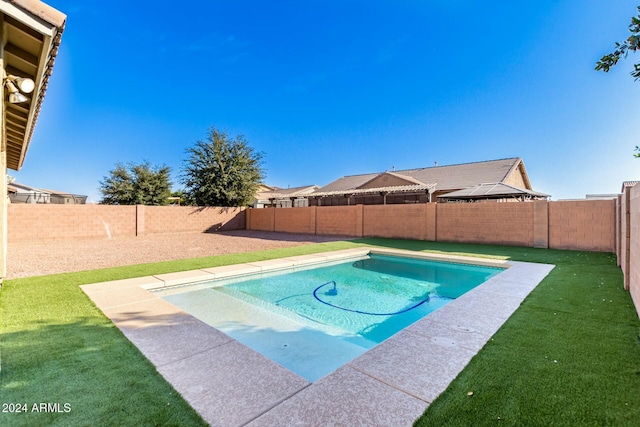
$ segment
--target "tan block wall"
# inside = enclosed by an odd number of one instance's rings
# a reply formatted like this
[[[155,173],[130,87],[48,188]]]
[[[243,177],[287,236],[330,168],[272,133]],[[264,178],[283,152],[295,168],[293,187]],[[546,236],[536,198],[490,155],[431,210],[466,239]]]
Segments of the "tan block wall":
[[[630,214],[630,188],[627,188],[620,198],[619,226],[618,227],[620,236],[619,239],[618,264],[624,272],[624,288],[629,290],[630,250],[631,227]]]
[[[426,210],[427,217],[426,224],[426,241],[437,241],[437,204],[433,203],[428,203]]]
[[[565,201],[549,202],[549,247],[557,249],[567,249],[615,252],[615,200],[579,200],[577,201]]]
[[[136,206],[79,205],[31,204],[10,204],[8,218],[8,242],[14,242],[45,239],[103,238],[136,235]]]
[[[302,208],[272,209],[268,209],[273,211],[275,216],[275,224],[274,231],[283,232],[309,234],[315,234],[316,211],[317,207],[300,207]],[[255,212],[256,210],[251,211]]]
[[[400,238],[422,240],[497,244],[614,252],[615,248],[615,200],[590,200],[581,201],[506,203],[430,204],[326,206],[303,208],[279,209],[251,209],[248,215],[247,229],[326,235],[334,235]]]
[[[629,257],[630,261],[629,265],[628,282],[630,292],[639,316],[640,316],[640,184],[637,184],[630,189],[630,237]]]
[[[262,231],[274,231],[274,218],[275,208],[265,208],[263,209],[250,209],[248,214],[247,229],[251,230]]]
[[[537,248],[549,248],[549,205],[547,201],[533,201],[533,231],[534,237],[533,246]]]
[[[245,229],[245,208],[209,207],[167,206],[138,206],[139,210],[143,212],[144,224],[138,226],[138,234],[155,234],[179,232],[210,232]]]
[[[319,235],[340,235],[357,237],[362,235],[362,230],[356,230],[356,225],[358,222],[358,217],[362,215],[362,205],[356,205],[352,206],[343,206],[317,207],[316,224],[316,233]]]
[[[148,206],[75,205],[37,204],[10,204],[8,219],[9,223],[8,242],[51,239],[103,238],[149,234],[194,231],[217,231],[235,229],[245,229],[245,208],[203,208],[166,206],[162,207]]]
[[[412,205],[364,205],[363,224],[363,235],[366,237],[375,237],[398,238],[420,240],[428,240],[430,234],[427,232],[429,215],[427,204],[414,204]],[[393,220],[400,218],[402,220]]]
[[[534,240],[533,215],[533,203],[451,203],[451,204],[437,204],[437,241],[443,241],[528,246],[533,246]]]

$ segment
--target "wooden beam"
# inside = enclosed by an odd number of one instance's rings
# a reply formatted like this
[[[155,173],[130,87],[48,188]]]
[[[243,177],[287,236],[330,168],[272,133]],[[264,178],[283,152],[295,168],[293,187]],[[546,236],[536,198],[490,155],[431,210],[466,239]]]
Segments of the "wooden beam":
[[[8,42],[4,49],[5,57],[7,62],[12,62],[21,64],[24,67],[20,67],[20,71],[27,72],[30,76],[34,76],[37,74],[38,66],[38,57],[29,53],[18,47]]]
[[[11,118],[13,121],[17,122],[19,121],[24,123],[26,128],[26,117],[25,117],[22,115],[17,114],[13,111],[9,110],[6,110],[6,116]]]

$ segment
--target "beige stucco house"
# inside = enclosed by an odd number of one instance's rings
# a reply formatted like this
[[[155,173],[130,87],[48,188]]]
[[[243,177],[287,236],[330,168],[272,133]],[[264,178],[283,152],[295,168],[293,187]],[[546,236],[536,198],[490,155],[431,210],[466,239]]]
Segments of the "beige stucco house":
[[[449,200],[516,199],[547,198],[548,196],[533,190],[523,160],[519,158],[501,159],[461,164],[429,167],[396,171],[390,171],[342,177],[323,187],[308,196],[310,206],[325,206],[367,204],[426,203],[446,200],[441,197],[458,191],[457,197],[450,197]]]

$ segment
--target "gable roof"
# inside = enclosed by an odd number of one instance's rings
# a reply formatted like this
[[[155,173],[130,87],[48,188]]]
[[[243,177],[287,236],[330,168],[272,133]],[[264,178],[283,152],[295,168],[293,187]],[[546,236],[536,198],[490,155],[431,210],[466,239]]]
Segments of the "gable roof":
[[[526,188],[531,191],[531,187],[522,158],[509,158],[444,166],[438,166],[389,172],[375,173],[347,176],[341,178],[319,189],[317,193],[327,193],[338,194],[345,191],[359,189],[367,183],[384,174],[391,174],[415,181],[417,185],[428,185],[432,189],[439,191],[451,191],[470,187],[489,182],[503,182],[514,172],[520,168]]]

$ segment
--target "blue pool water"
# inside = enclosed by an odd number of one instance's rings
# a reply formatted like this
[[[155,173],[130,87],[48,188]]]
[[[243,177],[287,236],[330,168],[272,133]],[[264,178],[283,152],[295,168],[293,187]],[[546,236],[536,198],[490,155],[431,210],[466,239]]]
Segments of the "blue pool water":
[[[331,265],[291,270],[200,284],[190,291],[163,296],[169,301],[241,342],[311,381],[320,378],[404,328],[501,272],[501,269],[371,254],[367,257]]]

